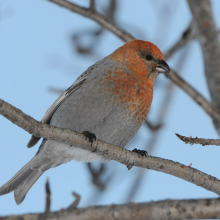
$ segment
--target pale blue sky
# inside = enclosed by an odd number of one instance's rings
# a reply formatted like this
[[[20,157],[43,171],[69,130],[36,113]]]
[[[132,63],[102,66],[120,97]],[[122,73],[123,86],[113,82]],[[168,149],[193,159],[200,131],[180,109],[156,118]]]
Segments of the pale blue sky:
[[[2,0],[0,6],[0,97],[36,119],[40,120],[44,113],[57,97],[57,95],[48,91],[49,86],[65,89],[90,65],[117,49],[123,42],[106,30],[95,49],[96,54],[92,56],[83,56],[74,51],[70,40],[71,34],[81,30],[99,27],[96,23],[64,9],[48,1]],[[52,191],[52,211],[67,207],[73,200],[71,192],[75,191],[81,195],[80,207],[90,205],[123,203],[137,172],[138,167],[128,171],[126,167],[115,162],[110,162],[107,168],[106,179],[110,173],[116,174],[101,198],[97,200],[96,189],[92,184],[85,164],[73,161],[48,171],[34,184],[21,205],[17,206],[13,197],[13,193],[0,197],[0,215],[36,212],[43,212],[45,205],[45,182],[49,177]],[[217,134],[213,127],[212,122],[205,112],[182,91],[176,87],[175,93],[164,128],[163,133],[160,137],[157,148],[153,153],[154,156],[170,159],[188,165],[192,163],[193,167],[220,179],[219,164],[220,150],[218,146],[194,146],[186,145],[178,140],[173,133],[177,133],[207,138],[218,138]],[[190,12],[185,0],[160,0],[156,1],[150,0],[141,0],[137,1],[127,0],[120,0],[116,18],[119,25],[136,37],[153,42],[165,53],[179,38],[191,20]],[[0,135],[0,186],[6,182],[26,163],[35,155],[39,145],[29,149],[25,148],[30,135],[4,118],[0,117],[1,130]],[[148,174],[141,185],[141,189],[134,200],[138,202],[166,199],[216,198],[217,195],[204,189],[169,175],[153,171],[147,171]],[[188,54],[181,72],[182,76],[209,100],[209,96],[205,79],[201,51],[199,45],[196,41],[191,41],[185,49],[177,52],[173,58],[167,61],[171,68],[176,68],[178,60],[182,58],[183,53]],[[167,80],[164,76],[160,76],[155,87],[153,104],[149,116],[149,120],[156,121],[156,114],[164,93],[163,86]],[[149,129],[144,126],[139,132],[135,141],[130,144],[130,149],[144,147],[151,136]],[[213,8],[217,26],[220,27],[220,15],[218,11],[220,7],[220,1],[212,0]],[[88,5],[88,0],[79,0],[74,2]],[[109,2],[99,0],[97,4]]]

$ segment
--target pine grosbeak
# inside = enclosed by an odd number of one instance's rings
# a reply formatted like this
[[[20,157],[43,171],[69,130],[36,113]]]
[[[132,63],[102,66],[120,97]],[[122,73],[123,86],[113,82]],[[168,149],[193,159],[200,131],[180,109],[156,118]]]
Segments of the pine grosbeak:
[[[47,111],[42,119],[42,123],[50,124],[54,126],[73,130],[87,135],[94,133],[98,139],[124,148],[135,135],[146,118],[153,98],[153,86],[158,73],[169,72],[169,67],[165,61],[164,57],[160,50],[153,44],[146,41],[134,40],[127,43],[109,55],[88,68],[52,105]],[[43,139],[40,147],[34,158],[29,162],[11,179],[0,188],[0,195],[14,191],[16,203],[19,204],[23,201],[28,191],[38,178],[48,169],[58,166],[71,160],[75,160],[89,162],[97,160],[103,161],[107,160],[101,156],[76,147],[52,140]],[[40,138],[32,137],[28,144],[28,148],[34,146]]]

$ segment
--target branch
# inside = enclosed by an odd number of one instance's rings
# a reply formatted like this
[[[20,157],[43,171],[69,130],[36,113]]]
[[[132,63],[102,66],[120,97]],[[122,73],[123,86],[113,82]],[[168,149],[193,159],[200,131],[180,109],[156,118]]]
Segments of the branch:
[[[93,47],[99,43],[100,43],[100,39],[103,35],[105,28],[102,26],[100,26],[100,27],[89,30],[87,29],[80,31],[78,31],[72,35],[71,39],[74,47],[78,52],[82,54],[93,55],[97,52],[95,52],[95,47]],[[116,0],[110,0],[110,4],[105,8],[103,8],[103,10],[107,21],[114,23],[115,19],[115,12],[117,7]],[[94,0],[90,0],[90,6],[89,10],[94,11],[96,11],[96,4],[95,6],[96,1]],[[84,42],[83,39],[84,36],[90,36],[91,40],[90,39],[90,43],[85,46],[83,42]]]
[[[207,114],[213,119],[218,119],[219,117],[219,115],[209,102],[198,92],[184,80],[173,70],[172,70],[165,76],[168,77],[170,79],[183,90],[199,105],[200,105]]]
[[[129,220],[140,219],[138,220],[151,219],[153,220],[158,219],[203,219],[220,218],[220,208],[219,210],[220,203],[220,199],[202,199],[198,200],[166,200],[157,202],[141,203],[131,203],[123,205],[96,206],[87,208],[73,209],[68,209],[56,212],[45,214],[28,214],[24,215],[10,216],[0,217],[1,220],[14,220],[27,219],[36,220],[40,219],[49,220],[67,220],[71,219],[78,220],[88,220],[92,219],[101,220],[122,220]]]
[[[88,8],[92,11],[95,11],[96,9],[96,1],[94,0],[90,0],[90,8]]]
[[[71,194],[75,197],[75,201],[66,209],[68,210],[72,210],[77,209],[77,207],[79,203],[81,198],[80,195],[74,192]]]
[[[105,190],[106,187],[105,182],[104,184],[101,180],[101,177],[105,169],[105,165],[104,164],[100,164],[99,168],[97,169],[99,170],[97,170],[92,167],[92,163],[87,163],[87,166],[92,177],[92,181],[95,186],[101,191]]]
[[[192,21],[186,31],[184,31],[183,35],[182,33],[182,37],[176,44],[175,43],[172,47],[168,52],[166,52],[164,56],[166,60],[170,58],[173,54],[175,52],[186,45],[190,40],[195,39],[195,35],[193,34],[192,33]]]
[[[203,59],[204,59],[205,71],[207,81],[212,101],[213,105],[217,108],[218,113],[220,113],[220,61],[219,63],[220,57],[220,45],[218,33],[213,16],[210,0],[199,0],[201,1],[193,0],[188,0],[188,3],[195,21],[195,26],[198,40],[202,49]],[[220,136],[220,119],[213,121]]]
[[[0,114],[15,124],[31,134],[37,137],[42,137],[48,139],[52,139],[56,141],[60,141],[70,145],[84,149],[102,156],[110,160],[114,160],[127,166],[135,166],[154,170],[169,174],[180,178],[189,182],[193,183],[217,194],[220,195],[220,180],[212,176],[206,174],[198,170],[173,161],[151,156],[144,157],[136,153],[107,143],[99,140],[95,141],[92,147],[90,142],[86,140],[84,135],[77,132],[66,129],[59,128],[55,127],[45,124],[40,123],[31,117],[25,114],[20,110],[14,107],[1,99],[0,100]]]
[[[201,144],[202,146],[209,145],[213,145],[220,146],[220,139],[209,139],[199,138],[195,137],[197,138],[187,137],[183,136],[176,133],[175,134],[176,136],[186,144],[192,144],[190,145],[197,144]]]
[[[91,19],[95,21],[105,28],[112,32],[121,39],[126,42],[127,42],[134,39],[130,34],[116,26],[116,25],[107,20],[105,16],[104,16],[100,13],[89,8],[81,7],[71,2],[64,0],[47,0],[53,2],[63,7],[79,14],[83,16]]]
[[[46,213],[50,212],[51,202],[51,192],[49,183],[49,179],[47,179],[45,188],[46,190],[46,204],[45,213]]]

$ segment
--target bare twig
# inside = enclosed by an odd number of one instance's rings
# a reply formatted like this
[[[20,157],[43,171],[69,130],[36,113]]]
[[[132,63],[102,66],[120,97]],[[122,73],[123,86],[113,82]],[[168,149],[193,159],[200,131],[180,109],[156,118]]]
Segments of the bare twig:
[[[110,3],[108,9],[106,11],[106,16],[111,22],[115,23],[115,14],[117,6],[117,4],[116,0],[110,0]]]
[[[1,99],[0,100],[0,114],[15,124],[31,134],[37,137],[42,137],[48,139],[52,139],[58,141],[93,152],[104,157],[110,160],[114,160],[127,166],[135,166],[154,170],[166,173],[180,178],[195,184],[213,192],[220,195],[220,180],[212,176],[206,174],[198,170],[173,161],[155,157],[149,156],[145,157],[138,154],[107,143],[99,140],[97,140],[93,143],[92,148],[90,142],[86,140],[84,135],[77,132],[66,129],[59,128],[45,124],[40,123],[31,117],[25,114],[20,110],[14,107]]]
[[[182,34],[182,38],[175,44],[174,44],[168,52],[166,52],[164,56],[166,60],[170,58],[173,54],[175,52],[186,45],[190,40],[195,39],[195,35],[193,34],[192,33],[192,21],[186,31]]]
[[[95,10],[96,12],[96,0],[90,0],[90,8],[89,9],[94,12]]]
[[[176,136],[186,144],[192,144],[190,145],[197,144],[201,144],[202,146],[209,145],[213,145],[220,146],[220,139],[211,139],[197,138],[197,137],[195,138],[183,136],[176,133],[175,134]]]
[[[171,70],[169,74],[166,74],[166,76],[170,79],[177,85],[187,93],[196,103],[200,105],[203,109],[212,119],[216,119],[219,118],[219,115],[209,102],[198,92],[184,80],[173,70]]]
[[[100,13],[96,11],[94,12],[87,8],[81,7],[73,3],[66,0],[47,0],[53,2],[63,7],[79,14],[83,16],[91,19],[95,21],[105,28],[112,32],[122,40],[127,42],[133,39],[134,39],[130,34],[125,31],[124,31],[118,27],[114,24],[107,20],[105,16],[104,16]]]
[[[62,89],[51,86],[49,86],[48,89],[49,92],[60,95],[61,94],[66,90],[64,89]]]
[[[80,197],[81,199],[80,195],[74,192],[71,194],[75,197],[75,201],[66,209],[68,210],[72,210],[76,209],[80,201]]]
[[[156,132],[164,125],[161,123],[154,124],[150,122],[147,120],[145,122],[149,129],[153,132]]]
[[[50,212],[51,200],[51,196],[50,198],[51,194],[49,182],[49,179],[47,179],[46,186],[45,185],[46,191],[46,204],[45,213],[46,213]]]
[[[100,166],[98,170],[96,170],[93,168],[91,163],[87,163],[87,165],[92,176],[92,180],[94,185],[101,191],[103,191],[105,188],[105,183],[102,183],[100,179],[100,178],[104,171],[105,166],[104,164],[100,164]]]
[[[100,38],[104,32],[105,30],[105,28],[101,26],[99,27],[91,30],[85,29],[87,30],[78,31],[72,35],[71,39],[74,46],[74,48],[76,48],[79,53],[84,54],[90,55],[94,55],[96,46],[95,45],[99,43],[100,43]],[[115,0],[110,0],[110,4],[104,10],[103,8],[106,17],[110,22],[114,23],[115,19],[115,17],[116,5],[117,5]],[[83,37],[88,35],[91,36],[91,42],[85,46],[82,42]],[[96,2],[92,1],[90,3],[90,9],[91,11],[95,11],[95,3]]]
[[[101,220],[132,220],[136,219],[143,220],[147,219],[156,220],[160,220],[167,219],[171,220],[186,219],[216,219],[220,218],[220,199],[201,199],[199,200],[166,200],[157,202],[141,203],[130,203],[122,205],[96,206],[91,207],[87,208],[75,209],[68,209],[57,212],[53,212],[46,214],[38,214],[40,213],[33,214],[19,215],[0,217],[1,220],[14,220],[27,219],[36,220],[40,219],[51,220],[67,220],[71,219],[78,220],[88,220],[92,219]]]

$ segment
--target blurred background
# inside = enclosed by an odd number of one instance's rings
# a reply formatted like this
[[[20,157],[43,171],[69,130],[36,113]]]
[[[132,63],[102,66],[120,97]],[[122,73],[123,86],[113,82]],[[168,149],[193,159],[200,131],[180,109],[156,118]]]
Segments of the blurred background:
[[[95,62],[106,56],[125,43],[110,32],[101,28],[97,23],[58,6],[48,1],[0,0],[0,98],[8,102],[39,121],[47,109],[59,95],[63,91],[70,86],[80,74]],[[45,172],[28,193],[23,203],[17,207],[12,193],[0,197],[0,215],[20,214],[34,212],[43,212],[45,208],[45,184],[48,177],[50,182],[51,196],[51,210],[55,211],[69,206],[74,200],[72,192],[78,193],[81,197],[79,207],[95,205],[120,204],[130,202],[143,202],[167,199],[218,198],[216,194],[172,176],[162,173],[134,167],[129,172],[125,166],[113,161],[103,165],[96,163],[88,164],[80,162],[72,161],[66,164]],[[130,149],[137,148],[147,150],[150,155],[172,160],[188,165],[214,176],[220,178],[219,161],[220,147],[214,146],[186,145],[176,137],[175,133],[187,136],[210,138],[218,138],[210,117],[186,94],[170,82],[164,75],[160,75],[157,79],[154,90],[154,99],[147,120],[131,143],[126,147]],[[188,28],[192,19],[186,0],[141,0],[137,1],[127,0],[97,0],[97,9],[120,27],[130,33],[136,38],[150,41],[157,45],[164,54],[180,39]],[[30,135],[4,118],[0,116],[0,185],[4,184],[25,164],[34,156],[40,144],[30,149],[26,148]],[[196,40],[191,40],[183,47],[175,52],[167,61],[170,66],[205,97],[210,100],[207,84],[204,75],[204,68],[200,46]],[[216,24],[220,30],[220,1],[212,0],[212,7]],[[82,6],[89,7],[89,0],[76,0],[72,2]]]

